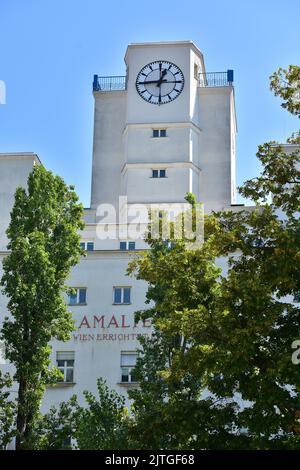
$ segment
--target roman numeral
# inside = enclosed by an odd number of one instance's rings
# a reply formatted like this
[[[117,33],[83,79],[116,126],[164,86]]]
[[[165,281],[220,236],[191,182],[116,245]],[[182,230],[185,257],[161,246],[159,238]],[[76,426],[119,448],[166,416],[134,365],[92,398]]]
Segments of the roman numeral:
[[[151,100],[153,95],[150,95],[150,97],[148,99],[149,102]]]

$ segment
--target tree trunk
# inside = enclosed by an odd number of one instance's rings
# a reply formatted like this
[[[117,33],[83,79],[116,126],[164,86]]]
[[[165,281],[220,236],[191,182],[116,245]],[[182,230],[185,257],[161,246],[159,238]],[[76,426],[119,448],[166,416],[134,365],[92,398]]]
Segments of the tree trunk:
[[[27,414],[26,409],[27,411],[26,394],[26,381],[24,378],[20,378],[19,383],[18,397],[17,414],[17,427],[16,446],[16,450],[21,450],[26,448],[26,444],[24,439],[27,426]]]

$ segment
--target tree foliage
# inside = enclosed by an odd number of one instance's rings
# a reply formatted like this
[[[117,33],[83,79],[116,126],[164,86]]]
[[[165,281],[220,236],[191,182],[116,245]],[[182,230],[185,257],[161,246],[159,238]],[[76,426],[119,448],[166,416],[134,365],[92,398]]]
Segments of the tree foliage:
[[[10,393],[9,391],[12,385],[12,380],[9,374],[3,374],[0,370],[0,450],[5,450],[12,439],[15,435],[15,403],[10,397]]]
[[[9,241],[8,248],[10,252],[3,261],[4,273],[1,282],[3,292],[8,298],[8,306],[11,316],[4,319],[2,335],[5,345],[7,359],[15,366],[15,380],[19,383],[17,414],[17,448],[25,448],[47,383],[51,382],[55,376],[55,371],[49,368],[49,354],[51,350],[49,343],[51,339],[66,340],[73,328],[73,320],[62,295],[66,291],[65,282],[72,267],[79,261],[80,250],[78,229],[83,228],[82,217],[83,209],[72,187],[68,187],[60,177],[54,175],[40,166],[36,166],[29,176],[27,189],[18,188],[15,195],[15,202],[11,214],[11,220],[7,233]]]
[[[299,367],[292,363],[292,341],[299,338],[300,306],[293,301],[294,295],[300,292],[300,226],[299,218],[300,192],[300,163],[299,146],[288,147],[271,142],[259,147],[257,155],[262,165],[262,174],[257,178],[246,182],[240,190],[242,195],[253,200],[255,206],[238,212],[228,211],[206,216],[204,245],[199,249],[189,250],[184,240],[176,242],[175,246],[168,248],[162,241],[148,237],[151,250],[132,262],[129,271],[149,283],[147,298],[150,307],[142,312],[136,312],[138,317],[151,318],[154,328],[153,338],[140,340],[142,347],[137,367],[141,389],[129,392],[134,401],[134,426],[131,431],[139,446],[160,449],[200,448],[213,449],[288,449],[300,447],[300,378]],[[299,117],[298,103],[295,99],[294,81],[299,78],[299,67],[291,67],[286,71],[279,70],[272,78],[271,85],[276,95],[283,97],[283,106]],[[297,137],[293,136],[288,142],[297,144]],[[193,207],[196,203],[188,198]]]
[[[83,406],[79,405],[77,397],[73,396],[68,402],[61,403],[58,408],[52,407],[49,412],[44,415],[40,415],[31,438],[32,438],[33,448],[40,450],[77,449],[84,450],[104,450],[113,449],[115,450],[128,448],[128,434],[129,418],[127,408],[125,407],[124,398],[114,391],[109,390],[104,380],[98,378],[97,382],[98,398],[88,391],[84,392],[85,402]]]

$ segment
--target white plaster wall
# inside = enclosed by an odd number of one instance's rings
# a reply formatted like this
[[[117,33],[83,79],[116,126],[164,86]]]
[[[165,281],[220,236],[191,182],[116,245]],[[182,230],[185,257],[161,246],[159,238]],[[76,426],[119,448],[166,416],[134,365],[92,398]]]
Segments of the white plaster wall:
[[[96,208],[99,203],[106,203],[115,204],[120,193],[121,179],[121,170],[124,163],[124,156],[122,135],[125,125],[126,91],[114,91],[112,92],[95,92],[94,136],[93,153],[92,176],[92,184],[91,207]]]
[[[127,117],[126,119],[127,123],[142,123],[149,122],[153,123],[190,121],[190,89],[189,85],[190,75],[190,52],[191,44],[187,43],[176,44],[168,43],[169,44],[151,45],[145,46],[129,45],[127,52],[126,61],[128,68],[128,94]],[[136,90],[135,84],[137,75],[145,65],[156,60],[164,60],[175,63],[183,72],[185,80],[184,88],[179,97],[170,103],[159,106],[148,103],[140,97]]]
[[[218,88],[199,88],[200,126],[202,131],[199,136],[199,164],[201,168],[200,187],[200,199],[204,203],[206,211],[214,210],[218,210],[231,204],[233,168],[232,170],[231,141],[232,135],[231,124],[232,117],[231,112],[231,96],[233,92],[232,87],[222,87]]]
[[[167,178],[152,178],[152,173],[151,168],[145,168],[131,169],[127,170],[127,188],[126,193],[128,197],[128,202],[131,203],[145,202],[143,203],[156,202],[184,202],[184,198],[187,192],[191,190],[189,176],[189,168],[175,168],[166,166]]]
[[[153,124],[152,126],[142,127],[129,126],[128,131],[125,137],[125,155],[127,163],[144,162],[172,162],[189,161],[189,154],[190,150],[189,146],[190,132],[189,126],[181,127],[172,125],[170,122],[165,125],[160,124],[159,126]],[[153,138],[153,128],[165,128],[167,131],[167,137],[157,138]]]
[[[128,261],[134,254],[120,252],[118,253],[90,253],[73,270],[67,285],[74,287],[87,287],[87,306],[70,306],[75,322],[77,330],[73,333],[78,337],[65,343],[53,342],[52,360],[55,365],[56,351],[75,351],[75,386],[58,386],[47,389],[42,408],[43,412],[53,404],[57,404],[61,401],[66,400],[75,393],[79,396],[79,401],[83,403],[82,390],[89,390],[96,394],[96,379],[100,377],[105,378],[109,387],[127,396],[128,385],[120,384],[121,376],[120,359],[121,351],[135,351],[139,344],[136,337],[128,340],[125,336],[121,340],[97,339],[97,335],[126,335],[149,334],[151,327],[140,324],[134,328],[134,312],[145,307],[145,301],[146,283],[138,281],[126,275]],[[132,286],[131,296],[132,305],[113,305],[113,286]],[[93,327],[93,315],[100,317],[105,314],[106,326],[113,314],[118,322],[118,328],[114,323],[108,328],[102,328],[96,321],[96,328]],[[83,326],[79,328],[81,321],[85,314],[91,327]],[[124,324],[131,327],[122,327],[122,315],[125,315]]]

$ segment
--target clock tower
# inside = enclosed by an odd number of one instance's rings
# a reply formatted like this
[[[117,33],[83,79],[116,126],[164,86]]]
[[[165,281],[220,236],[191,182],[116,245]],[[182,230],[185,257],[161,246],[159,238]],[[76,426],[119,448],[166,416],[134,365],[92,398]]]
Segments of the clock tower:
[[[213,73],[206,73],[202,52],[190,41],[129,44],[125,55],[126,77],[94,77],[95,116],[94,131],[93,166],[91,208],[95,209],[99,204],[108,203],[117,207],[119,196],[126,196],[129,204],[183,203],[187,192],[193,192],[199,201],[204,202],[204,211],[218,210],[229,206],[235,202],[235,145],[236,127],[232,71]]]

